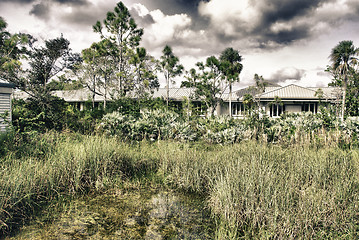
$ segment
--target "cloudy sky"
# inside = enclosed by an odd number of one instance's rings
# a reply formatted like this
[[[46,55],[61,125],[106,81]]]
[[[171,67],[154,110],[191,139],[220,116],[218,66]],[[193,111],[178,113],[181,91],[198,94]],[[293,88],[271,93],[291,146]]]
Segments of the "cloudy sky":
[[[355,46],[359,46],[359,0],[354,0],[124,0],[125,5],[129,8],[139,27],[144,28],[144,34],[141,45],[145,47],[152,56],[159,57],[163,48],[166,44],[170,45],[187,69],[194,67],[195,62],[202,61],[212,55],[218,56],[227,46],[238,50],[242,56],[244,68],[240,76],[240,84],[236,87],[242,87],[253,84],[253,76],[256,72],[267,80],[284,85],[293,83],[303,86],[325,86],[329,83],[331,78],[323,71],[329,63],[328,57],[332,48],[342,40],[352,40]],[[59,37],[62,32],[64,37],[70,40],[72,49],[77,52],[90,46],[92,42],[99,40],[99,35],[92,32],[92,26],[98,20],[103,20],[108,11],[112,11],[118,1],[106,0],[0,0],[0,15],[8,22],[8,30],[13,33],[18,32],[29,33],[41,40]]]

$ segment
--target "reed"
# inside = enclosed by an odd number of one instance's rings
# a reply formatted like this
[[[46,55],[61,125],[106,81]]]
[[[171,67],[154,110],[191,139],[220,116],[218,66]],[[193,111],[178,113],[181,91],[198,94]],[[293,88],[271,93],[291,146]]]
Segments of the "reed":
[[[38,137],[38,144],[34,143],[32,152],[22,157],[10,153],[1,159],[0,178],[0,235],[20,226],[33,214],[52,200],[64,196],[70,196],[79,193],[86,193],[90,191],[99,191],[107,189],[115,184],[119,184],[127,178],[146,174],[152,171],[156,166],[155,158],[151,157],[151,152],[138,151],[137,148],[124,143],[113,137],[72,135],[49,133]],[[38,148],[43,139],[52,139],[52,146],[46,149],[42,149],[43,153],[39,155]]]
[[[302,144],[277,145],[252,141],[243,141],[239,144],[227,145],[210,145],[202,142],[184,143],[169,141],[126,143],[115,137],[47,133],[28,143],[34,147],[28,154],[20,154],[9,152],[0,159],[0,235],[23,224],[31,215],[54,199],[75,194],[85,194],[91,191],[104,191],[109,188],[123,188],[129,179],[147,179],[162,182],[171,187],[201,194],[207,197],[207,205],[217,222],[216,239],[254,238],[289,239],[300,238],[310,239],[337,238],[359,239],[359,217],[359,150],[324,144],[320,145]]]
[[[235,239],[240,237],[257,238],[291,239],[296,238],[358,238],[358,219],[359,181],[358,177],[359,163],[359,150],[342,150],[337,147],[324,147],[319,149],[301,145],[284,148],[280,146],[260,144],[256,142],[246,142],[230,146],[218,146],[212,151],[206,151],[187,148],[179,148],[171,143],[163,152],[161,160],[169,181],[178,187],[189,190],[208,194],[208,205],[219,222],[217,232],[217,239]]]

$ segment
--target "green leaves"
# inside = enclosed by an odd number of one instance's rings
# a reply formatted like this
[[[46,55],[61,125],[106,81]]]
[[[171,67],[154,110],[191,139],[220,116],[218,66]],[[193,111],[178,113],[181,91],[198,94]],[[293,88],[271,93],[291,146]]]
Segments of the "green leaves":
[[[125,96],[127,92],[133,88],[133,75],[129,68],[133,52],[136,47],[139,46],[143,33],[143,29],[137,27],[135,21],[131,16],[129,11],[125,5],[121,2],[118,2],[113,11],[108,12],[104,20],[102,25],[100,21],[97,21],[93,28],[94,32],[99,33],[103,40],[99,43],[105,45],[106,53],[108,56],[107,60],[111,61],[107,64],[112,65],[111,70],[118,79],[118,84],[117,88],[120,96]],[[104,48],[95,48],[99,51]],[[91,57],[95,57],[93,54]],[[104,52],[100,53],[100,55]]]
[[[348,76],[353,69],[353,65],[357,65],[357,57],[355,57],[359,55],[359,49],[354,46],[352,41],[345,40],[347,41],[342,41],[332,49],[330,56],[332,63],[332,67],[334,80],[337,84],[338,82],[336,78],[337,77],[343,81],[341,81],[343,89],[343,95],[342,104],[341,117],[343,120],[345,113],[346,94],[348,82]]]
[[[166,85],[167,90],[166,101],[168,107],[169,97],[169,88],[170,82],[174,82],[173,78],[179,75],[181,75],[184,69],[183,65],[179,63],[179,58],[174,55],[170,46],[166,45],[163,50],[163,54],[161,57],[160,66],[163,73],[165,77],[167,86]]]
[[[226,48],[221,54],[220,58],[221,62],[221,69],[223,73],[226,77],[228,82],[232,82],[239,81],[239,75],[242,70],[243,66],[240,62],[242,61],[242,57],[240,56],[238,51],[233,49],[234,48]]]

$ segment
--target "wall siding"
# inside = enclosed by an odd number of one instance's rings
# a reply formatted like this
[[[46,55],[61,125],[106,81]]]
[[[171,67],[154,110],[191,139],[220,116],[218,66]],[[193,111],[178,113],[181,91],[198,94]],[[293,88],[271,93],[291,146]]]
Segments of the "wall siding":
[[[8,120],[10,121],[11,119],[11,95],[6,93],[0,93],[0,114],[5,114],[3,113],[8,112],[9,114]],[[0,119],[0,132],[2,132],[6,130],[7,124],[1,117]]]

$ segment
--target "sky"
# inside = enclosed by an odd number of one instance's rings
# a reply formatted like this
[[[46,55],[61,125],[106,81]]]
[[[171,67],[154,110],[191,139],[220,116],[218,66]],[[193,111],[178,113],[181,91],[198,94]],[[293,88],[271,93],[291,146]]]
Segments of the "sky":
[[[254,83],[253,77],[256,72],[266,80],[284,86],[291,84],[295,84],[306,87],[325,87],[331,80],[331,76],[324,71],[330,63],[329,56],[332,48],[344,40],[352,40],[355,46],[359,47],[359,0],[353,0],[123,0],[139,27],[144,29],[141,45],[146,48],[149,54],[159,58],[165,45],[171,46],[173,50],[187,70],[195,66],[196,62],[203,61],[210,56],[219,56],[225,48],[231,47],[237,50],[243,58],[242,62],[243,68],[237,88],[245,87]],[[8,24],[7,30],[13,33],[29,33],[40,41],[59,37],[61,34],[71,42],[70,46],[75,53],[89,47],[92,43],[100,40],[100,36],[92,31],[92,26],[98,21],[104,21],[107,11],[112,11],[118,1],[106,0],[0,0],[0,15]],[[162,78],[161,85],[165,86]],[[178,79],[177,86],[181,85]]]

